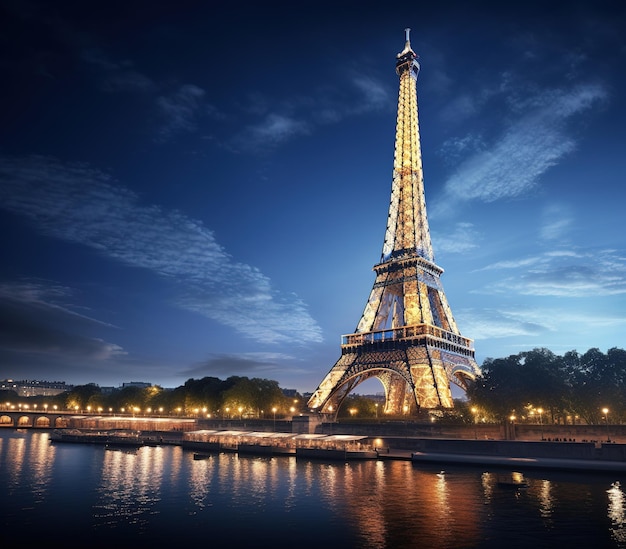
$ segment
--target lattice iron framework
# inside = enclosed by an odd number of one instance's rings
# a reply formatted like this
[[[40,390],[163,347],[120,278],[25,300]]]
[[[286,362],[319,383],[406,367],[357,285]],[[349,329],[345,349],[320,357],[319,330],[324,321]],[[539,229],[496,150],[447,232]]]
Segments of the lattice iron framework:
[[[309,409],[325,414],[335,415],[344,400],[357,385],[373,377],[382,383],[385,394],[384,414],[412,414],[419,409],[448,409],[453,407],[450,382],[466,390],[468,381],[476,378],[480,371],[474,357],[473,341],[460,335],[439,278],[444,270],[435,264],[426,211],[419,130],[416,82],[420,67],[415,53],[411,48],[409,36],[410,29],[406,29],[405,47],[397,56],[396,71],[400,79],[391,198],[388,219],[380,262],[374,268],[376,279],[355,333],[342,336],[341,356],[321,383],[308,402]]]

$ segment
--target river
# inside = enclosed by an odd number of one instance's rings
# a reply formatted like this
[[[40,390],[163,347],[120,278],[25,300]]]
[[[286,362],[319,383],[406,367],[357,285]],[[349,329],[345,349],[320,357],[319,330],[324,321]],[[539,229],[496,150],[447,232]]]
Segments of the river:
[[[626,480],[621,473],[583,474],[535,471],[523,472],[526,489],[502,488],[497,483],[507,471],[476,467],[419,465],[406,461],[327,462],[283,457],[254,457],[220,452],[204,460],[193,460],[193,453],[176,446],[143,447],[136,450],[114,450],[95,445],[49,442],[47,431],[2,429],[0,433],[0,538],[2,547],[41,544],[91,548],[136,547],[186,547],[191,544],[212,547],[359,548],[487,548],[616,547],[626,547]]]

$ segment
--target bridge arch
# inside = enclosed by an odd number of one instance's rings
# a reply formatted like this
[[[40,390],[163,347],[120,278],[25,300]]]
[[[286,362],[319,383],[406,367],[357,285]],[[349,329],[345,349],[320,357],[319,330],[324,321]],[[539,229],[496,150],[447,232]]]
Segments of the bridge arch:
[[[58,428],[65,428],[69,426],[69,419],[67,415],[56,413],[30,413],[6,411],[0,411],[0,428],[39,428],[43,429]]]

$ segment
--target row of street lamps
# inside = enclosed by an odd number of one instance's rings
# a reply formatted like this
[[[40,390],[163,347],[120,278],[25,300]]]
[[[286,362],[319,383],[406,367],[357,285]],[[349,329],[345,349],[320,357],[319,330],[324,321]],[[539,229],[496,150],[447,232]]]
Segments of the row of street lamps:
[[[535,410],[530,410],[529,414],[532,418],[536,412],[538,413],[541,432],[541,439],[543,440],[544,436],[543,427],[542,415],[544,411],[542,408],[538,408]],[[607,442],[610,442],[610,438],[609,425],[608,419],[609,409],[605,407],[601,410],[604,416],[606,426],[607,434]],[[474,406],[470,409],[474,417],[474,430],[475,438],[477,438],[476,426],[478,419],[478,408]],[[515,415],[511,415],[508,419],[513,423],[517,417]]]

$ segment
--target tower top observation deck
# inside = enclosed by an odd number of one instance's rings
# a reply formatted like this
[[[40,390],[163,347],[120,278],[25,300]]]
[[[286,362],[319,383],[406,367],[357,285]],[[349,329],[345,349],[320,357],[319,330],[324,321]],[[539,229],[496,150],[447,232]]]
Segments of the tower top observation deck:
[[[398,75],[410,70],[412,76],[416,79],[419,73],[420,66],[417,60],[418,56],[411,48],[410,39],[410,28],[405,28],[405,47],[401,52],[397,54],[396,71]]]

